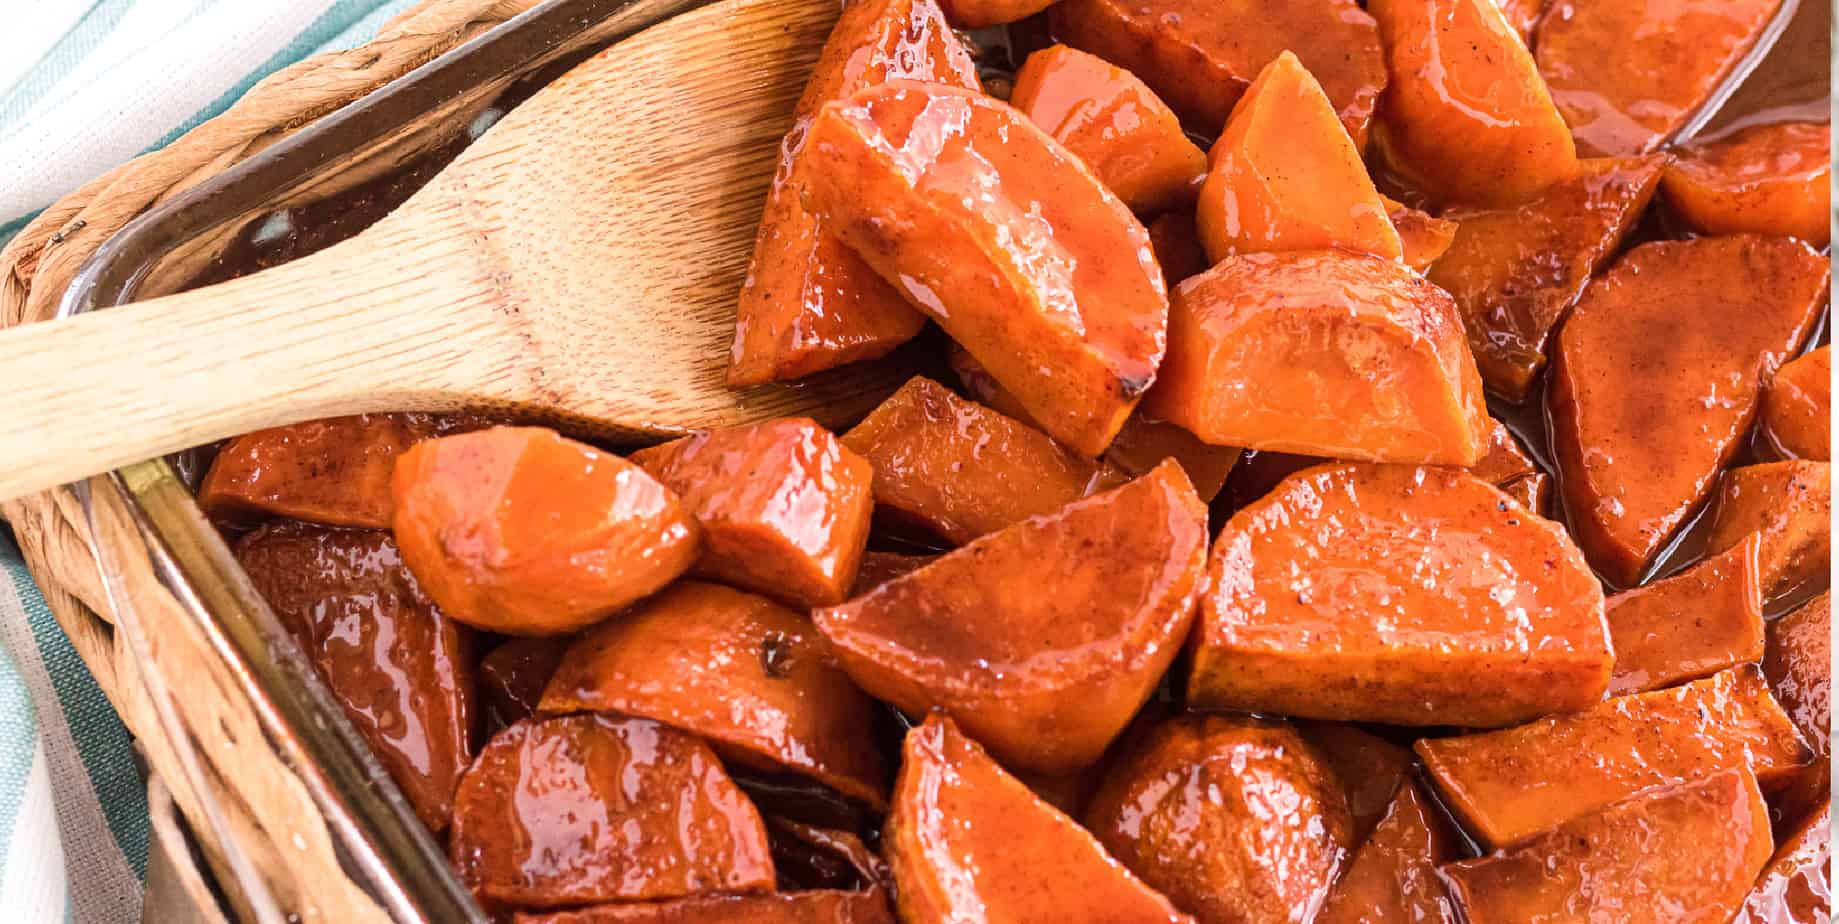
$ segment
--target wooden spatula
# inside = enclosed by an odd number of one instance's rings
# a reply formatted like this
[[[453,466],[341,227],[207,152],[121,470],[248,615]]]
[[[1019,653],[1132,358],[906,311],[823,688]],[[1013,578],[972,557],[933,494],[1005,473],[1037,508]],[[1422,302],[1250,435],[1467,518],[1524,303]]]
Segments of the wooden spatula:
[[[737,296],[761,206],[794,104],[839,9],[838,0],[727,0],[656,25],[581,64],[508,114],[403,206],[355,238],[289,264],[218,285],[0,334],[0,498],[9,498],[241,432],[310,418],[373,411],[491,407],[543,414],[612,436],[652,435],[797,413],[834,421],[863,413],[897,384],[891,370],[866,364],[798,385],[732,391],[723,384]]]

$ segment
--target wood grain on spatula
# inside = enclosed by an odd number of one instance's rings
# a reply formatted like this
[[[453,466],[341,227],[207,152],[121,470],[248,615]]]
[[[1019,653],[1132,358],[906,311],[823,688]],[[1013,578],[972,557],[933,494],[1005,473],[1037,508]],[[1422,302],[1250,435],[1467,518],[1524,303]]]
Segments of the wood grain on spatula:
[[[794,102],[837,14],[836,0],[726,0],[655,26],[579,65],[508,114],[403,206],[351,240],[276,268],[211,287],[0,334],[0,498],[12,497],[230,435],[302,419],[372,411],[490,407],[543,416],[613,438],[652,435],[802,413],[834,425],[861,415],[899,383],[893,369],[862,364],[792,385],[732,391],[722,383],[736,300],[762,202]]]

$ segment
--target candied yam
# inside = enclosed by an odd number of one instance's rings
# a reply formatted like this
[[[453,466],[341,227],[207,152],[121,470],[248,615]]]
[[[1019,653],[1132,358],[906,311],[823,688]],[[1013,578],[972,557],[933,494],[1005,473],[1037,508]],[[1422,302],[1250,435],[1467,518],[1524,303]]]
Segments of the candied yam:
[[[1681,146],[1665,173],[1661,185],[1671,206],[1690,228],[1708,234],[1752,233],[1798,237],[1817,247],[1825,247],[1830,237],[1831,154],[1830,129],[1827,123],[1789,122],[1752,126],[1725,138]]]
[[[1784,364],[1776,373],[1763,393],[1760,415],[1763,432],[1776,451],[1787,457],[1830,462],[1831,406],[1831,387],[1830,346],[1823,346]]]
[[[473,757],[476,676],[471,632],[443,615],[403,565],[394,541],[383,531],[330,529],[299,523],[277,523],[257,530],[238,541],[235,554],[253,585],[302,648],[331,693],[428,829],[438,833],[446,828],[453,811],[455,789]]]
[[[1546,921],[1614,921],[1620,924],[1725,924],[1739,907],[1755,876],[1767,864],[1772,847],[1767,808],[1752,776],[1740,768],[1684,785],[1658,787],[1568,822],[1519,846],[1477,859],[1447,864],[1440,869],[1468,924]]]
[[[1609,260],[1643,213],[1657,187],[1665,159],[1659,155],[1625,160],[1599,159],[1581,161],[1578,176],[1551,186],[1536,199],[1516,207],[1492,210],[1460,210],[1446,214],[1459,222],[1449,249],[1429,268],[1428,279],[1450,293],[1458,305],[1478,368],[1489,389],[1515,403],[1525,401],[1538,374],[1545,367],[1547,342],[1597,271]]]
[[[1384,924],[1388,922],[1410,922],[1414,924],[1455,924],[1455,911],[1434,868],[1456,856],[1442,819],[1415,781],[1401,785],[1383,819],[1353,855],[1316,919],[1314,924]]]
[[[1104,851],[1098,842],[1073,820],[1039,799],[948,719],[935,713],[907,734],[894,800],[881,843],[895,877],[899,918],[905,924],[941,924],[964,921],[998,924],[1053,921],[1063,924],[1106,924],[1110,922],[1194,924]]]
[[[803,616],[763,598],[713,584],[681,581],[616,618],[586,631],[570,646],[544,692],[539,708],[544,713],[607,712],[652,719],[691,732],[741,763],[805,774],[872,806],[885,806],[885,769],[874,743],[874,706],[833,663],[825,644]]]
[[[1830,706],[1831,644],[1830,594],[1823,594],[1793,612],[1770,623],[1767,629],[1767,644],[1762,666],[1773,694],[1797,727],[1813,746],[1816,756],[1823,761],[1830,756],[1831,710]]]
[[[1080,158],[1102,183],[1134,210],[1153,212],[1192,198],[1192,187],[1207,170],[1207,156],[1186,136],[1175,114],[1136,76],[1095,56],[1062,44],[1032,53],[1016,75],[1008,102]]]
[[[565,911],[541,913],[521,913],[514,916],[514,924],[896,924],[884,892],[880,890],[847,891],[827,889],[781,893],[701,896],[658,902],[606,904]]]
[[[1398,262],[1339,250],[1249,254],[1229,258],[1179,287],[1170,310],[1170,351],[1143,411],[1184,427],[1207,443],[1349,459],[1470,465],[1484,455],[1487,421],[1480,381],[1463,339],[1462,325],[1448,296]]]
[[[1759,542],[1754,536],[1676,575],[1611,596],[1604,606],[1616,661],[1608,692],[1612,696],[1655,690],[1683,681],[1706,677],[1731,666],[1760,659],[1764,649],[1761,585],[1758,568]]]
[[[1789,834],[1764,869],[1733,922],[1739,924],[1822,924],[1830,921],[1831,899],[1831,808],[1829,802],[1812,813]]]
[[[849,594],[851,598],[858,597],[888,581],[916,570],[936,559],[937,555],[914,555],[870,550],[865,553],[854,584]]]
[[[544,690],[570,643],[567,637],[511,637],[495,647],[479,661],[479,693],[484,702],[488,731],[492,732],[534,715]]]
[[[1585,711],[1555,716],[1515,728],[1456,737],[1419,740],[1414,747],[1452,812],[1485,846],[1507,847],[1651,786],[1692,781],[1720,771],[1747,765],[1767,789],[1791,782],[1812,755],[1786,714],[1770,695],[1758,668],[1746,665],[1674,688],[1610,699]]]
[[[1534,44],[1538,69],[1584,156],[1618,156],[1650,152],[1675,133],[1707,101],[1781,7],[1783,0],[1731,0],[1710,4],[1678,0],[1633,3],[1626,0],[1554,0],[1536,28]]]
[[[1047,433],[1077,452],[1094,457],[1102,451],[1153,379],[1165,349],[1168,297],[1145,230],[1122,202],[1105,189],[1081,161],[1008,105],[969,90],[899,80],[825,107],[813,122],[805,146],[816,166],[805,200],[833,226],[835,233],[936,321],[1014,395]]]
[[[1727,471],[1720,480],[1713,518],[1707,541],[1708,550],[1715,553],[1734,546],[1754,531],[1760,533],[1759,573],[1765,599],[1776,600],[1799,595],[1804,589],[1823,585],[1829,578],[1831,558],[1831,503],[1830,462],[1786,461],[1747,466]]]
[[[1523,204],[1550,186],[1575,176],[1579,165],[1572,137],[1522,40],[1492,0],[1368,0],[1368,11],[1378,23],[1391,75],[1375,135],[1380,152],[1389,167],[1438,203],[1501,207]]]
[[[749,426],[708,431],[634,453],[628,458],[676,494],[700,525],[704,543],[694,573],[804,607],[836,603],[845,600],[867,540],[874,501],[870,486],[873,473],[870,463],[810,419],[795,417]]]
[[[483,629],[514,635],[559,635],[594,623],[671,582],[694,562],[700,541],[697,525],[675,496],[638,467],[614,455],[541,428],[498,428],[421,442],[400,457],[393,479],[394,533],[405,562],[426,591],[451,617]]]
[[[1504,726],[1552,713],[1586,708],[1600,699],[1612,668],[1599,584],[1559,526],[1528,513],[1488,484],[1455,469],[1332,463],[1302,471],[1232,517],[1215,541],[1195,635],[1187,701],[1194,707],[1406,725]]]
[[[779,167],[766,201],[751,262],[740,295],[727,382],[736,387],[797,378],[843,364],[883,356],[921,331],[926,319],[826,229],[801,201],[809,170],[802,149],[804,123],[824,104],[893,78],[936,80],[976,90],[980,85],[974,63],[932,0],[862,0],[847,5],[825,46],[796,109],[797,123],[782,145]]]
[[[1087,827],[1120,862],[1202,924],[1250,921],[1308,921],[1328,890],[1346,854],[1350,823],[1336,778],[1288,724],[1212,716],[1189,716],[1159,722],[1115,758],[1083,817]]]
[[[1595,568],[1616,586],[1632,586],[1681,525],[1699,508],[1718,474],[1748,435],[1762,381],[1800,346],[1815,320],[1826,293],[1828,261],[1792,239],[1744,237],[1649,242],[1626,253],[1607,273],[1590,283],[1558,337],[1547,400],[1552,450],[1571,529]]]
[[[1124,67],[1142,79],[1187,120],[1209,135],[1217,131],[1260,70],[1288,49],[1318,78],[1351,137],[1363,148],[1374,107],[1388,80],[1384,58],[1374,20],[1350,0],[1061,0],[1049,9],[1053,31],[1060,40]]]
[[[1425,272],[1443,256],[1452,245],[1460,224],[1450,219],[1434,217],[1422,211],[1381,195],[1380,199],[1401,242],[1403,262],[1415,271]]]
[[[495,735],[460,782],[448,851],[461,880],[481,898],[519,908],[545,908],[601,902],[666,899],[711,892],[765,892],[774,888],[774,875],[765,828],[755,807],[727,776],[714,754],[697,739],[646,720],[586,714],[520,722]]]
[[[1168,289],[1172,292],[1179,283],[1206,270],[1210,264],[1200,242],[1194,218],[1185,212],[1178,211],[1161,214],[1148,227],[1153,252],[1162,270]]]
[[[1206,511],[1177,465],[1166,463],[1128,484],[991,534],[841,606],[816,610],[812,618],[858,686],[913,715],[941,708],[1012,768],[1051,774],[1068,772],[1092,763],[1149,697],[1191,625],[1207,541]]]
[[[1407,779],[1414,765],[1414,758],[1409,750],[1347,724],[1304,720],[1297,723],[1297,728],[1307,742],[1326,762],[1340,783],[1352,822],[1350,843],[1363,843],[1390,808],[1401,783]]]

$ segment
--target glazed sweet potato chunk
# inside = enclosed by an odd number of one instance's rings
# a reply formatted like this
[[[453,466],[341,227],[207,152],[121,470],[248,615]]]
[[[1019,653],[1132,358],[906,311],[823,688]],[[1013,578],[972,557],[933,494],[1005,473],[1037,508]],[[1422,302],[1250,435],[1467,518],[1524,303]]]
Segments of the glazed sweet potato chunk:
[[[1650,152],[1677,131],[1703,105],[1781,7],[1781,0],[1730,0],[1714,4],[1678,2],[1631,3],[1624,0],[1554,0],[1538,26],[1534,41],[1538,70],[1576,140],[1578,150],[1588,156],[1618,156]]]
[[[1632,250],[1589,286],[1558,337],[1548,398],[1553,453],[1572,531],[1597,570],[1619,587],[1634,584],[1654,557],[1705,498],[1719,472],[1739,448],[1753,420],[1761,383],[1803,342],[1825,297],[1828,263],[1804,244],[1786,238],[1739,237],[1650,242]]]
[[[1768,861],[1772,847],[1767,808],[1750,773],[1738,768],[1689,784],[1659,787],[1569,822],[1518,847],[1481,858],[1446,865],[1441,869],[1469,924],[1541,921],[1615,921],[1619,924],[1725,924],[1737,910],[1757,873]]]
[[[1192,199],[1192,188],[1207,169],[1206,155],[1183,133],[1178,117],[1136,76],[1095,56],[1062,44],[1032,53],[1016,74],[1009,102],[1083,161],[1103,184],[1133,209],[1153,212]]]
[[[1663,176],[1662,187],[1675,212],[1693,229],[1708,234],[1753,233],[1796,237],[1823,248],[1830,238],[1831,153],[1830,130],[1828,123],[1786,122],[1751,126],[1723,139],[1681,146]]]
[[[1388,80],[1384,58],[1374,21],[1352,0],[1154,0],[1063,0],[1049,9],[1053,31],[1061,40],[1120,65],[1141,78],[1199,130],[1215,134],[1260,70],[1286,50],[1292,51],[1320,82],[1356,145],[1363,147],[1375,105]]]
[[[1773,600],[1795,595],[1806,588],[1819,586],[1828,580],[1831,560],[1831,503],[1830,462],[1787,461],[1741,467],[1726,472],[1719,482],[1714,516],[1707,541],[1709,551],[1716,552],[1733,547],[1753,532],[1760,532],[1759,573],[1765,598]]]
[[[1387,164],[1437,203],[1506,208],[1529,201],[1554,184],[1574,177],[1579,166],[1572,137],[1524,44],[1492,0],[1368,0],[1367,9],[1378,23],[1391,73],[1376,135]]]
[[[702,528],[702,554],[693,570],[696,574],[805,607],[836,603],[845,600],[867,540],[874,503],[871,464],[813,421],[798,417],[755,425],[709,431],[634,453],[629,458],[677,495]]]
[[[1598,159],[1582,161],[1578,176],[1551,186],[1536,199],[1512,208],[1445,212],[1459,223],[1449,249],[1428,269],[1428,279],[1449,292],[1458,304],[1479,372],[1490,390],[1513,402],[1524,402],[1546,361],[1547,342],[1595,274],[1617,250],[1650,202],[1665,162],[1660,156],[1622,160]]]
[[[1350,824],[1337,779],[1288,724],[1209,716],[1188,716],[1157,723],[1116,757],[1084,815],[1086,826],[1118,860],[1202,924],[1229,924],[1248,921],[1308,921],[1328,890],[1346,854]]]
[[[1775,697],[1811,744],[1817,757],[1825,761],[1830,755],[1831,710],[1830,706],[1831,644],[1830,594],[1823,594],[1797,610],[1770,623],[1767,630],[1767,647],[1762,667]]]
[[[1074,821],[1036,797],[948,719],[935,713],[907,734],[892,807],[882,844],[895,878],[899,918],[906,924],[940,924],[963,921],[1005,924],[1045,921],[1079,924],[1115,922],[1194,924],[1105,852],[1098,842]]]
[[[536,710],[544,690],[570,643],[569,637],[515,637],[498,644],[479,661],[479,691],[484,706],[488,730],[492,732],[530,717]]]
[[[1294,54],[1285,51],[1258,73],[1208,153],[1207,177],[1201,188],[1196,213],[1199,235],[1211,263],[1238,253],[1345,248],[1395,260],[1403,257],[1399,236],[1354,144],[1321,86]]]
[[[801,203],[809,169],[803,146],[806,121],[826,103],[894,78],[936,80],[976,90],[980,86],[974,63],[932,0],[864,0],[847,6],[825,46],[795,111],[797,122],[782,146],[779,166],[763,212],[752,259],[739,298],[728,382],[737,387],[801,377],[846,363],[881,356],[918,334],[926,319],[844,245]]]
[[[764,826],[752,803],[736,788],[708,747],[689,736],[646,720],[586,715],[521,721],[495,736],[460,782],[448,851],[461,879],[481,898],[518,908],[545,908],[601,902],[665,899],[710,892],[759,892],[773,889],[774,873]]]
[[[1412,771],[1414,759],[1409,750],[1346,723],[1303,721],[1296,724],[1305,740],[1330,767],[1341,786],[1352,822],[1350,843],[1363,843],[1390,808],[1400,787]]]
[[[885,893],[879,890],[848,891],[838,890],[814,890],[752,895],[716,895],[692,897],[660,902],[606,904],[568,911],[516,914],[514,924],[896,924]]]
[[[1434,868],[1456,856],[1442,819],[1415,781],[1400,786],[1384,818],[1353,855],[1315,920],[1315,924],[1379,924],[1383,922],[1410,922],[1414,924],[1455,924],[1454,909]]]
[[[1408,267],[1424,273],[1443,256],[1453,244],[1459,225],[1456,221],[1436,217],[1382,195],[1380,199],[1401,242],[1402,259]]]
[[[813,168],[804,199],[835,233],[958,341],[1015,396],[1049,435],[1089,457],[1102,451],[1153,379],[1165,349],[1168,297],[1145,230],[1122,202],[1105,189],[1081,161],[1011,107],[976,92],[898,80],[825,107],[813,121],[804,146]]]
[[[1480,381],[1463,339],[1463,328],[1449,297],[1398,262],[1339,250],[1248,254],[1229,258],[1179,287],[1171,307],[1169,354],[1144,412],[1179,425],[1211,444],[1362,460],[1471,465],[1485,453],[1487,420]]]
[[[1559,526],[1528,513],[1493,487],[1463,472],[1442,468],[1340,464],[1306,469],[1257,502],[1235,513],[1215,541],[1195,636],[1187,699],[1191,706],[1337,720],[1412,725],[1503,726],[1551,713],[1585,708],[1600,700],[1612,667],[1599,584]]]
[[[698,528],[676,496],[639,468],[618,457],[541,428],[501,427],[419,443],[400,458],[393,478],[394,532],[405,562],[429,595],[454,618],[481,628],[514,635],[561,634],[591,624],[667,584],[690,567],[700,546]]]
[[[428,599],[404,565],[390,536],[383,531],[329,529],[298,523],[277,523],[257,530],[236,543],[236,556],[255,587],[308,656],[331,693],[427,827],[437,833],[446,828],[453,809],[455,788],[473,757],[476,676],[471,632],[448,618]]]
[[[1419,740],[1415,748],[1455,816],[1488,847],[1508,846],[1652,786],[1696,780],[1726,769],[1748,766],[1767,789],[1790,782],[1812,753],[1770,694],[1757,667],[1746,665],[1671,689],[1614,698],[1582,712],[1553,716],[1521,727],[1456,737]]]
[[[543,694],[540,707],[544,713],[607,712],[653,719],[691,732],[742,763],[803,773],[873,806],[885,806],[885,768],[873,742],[874,706],[831,661],[825,644],[803,616],[760,597],[712,584],[684,581],[648,599],[623,615],[584,632],[569,648]]]
[[[1831,385],[1830,346],[1822,346],[1785,364],[1778,370],[1763,394],[1761,420],[1763,433],[1775,450],[1788,457],[1830,462],[1831,406]]]
[[[1829,921],[1831,908],[1831,810],[1830,800],[1793,829],[1766,866],[1734,920],[1734,924],[1779,924],[1808,922],[1812,924]]]
[[[812,613],[817,627],[833,644],[844,667],[863,689],[913,715],[941,708],[1010,767],[1045,773],[1064,773],[1094,762],[1152,692],[1192,622],[1207,540],[1206,511],[1178,466],[1167,462],[1130,483],[984,537],[848,603]]]
[[[1608,693],[1612,696],[1655,690],[1685,680],[1701,678],[1737,664],[1759,660],[1764,650],[1761,583],[1758,567],[1759,539],[1754,535],[1676,575],[1609,597],[1605,608],[1616,662]]]

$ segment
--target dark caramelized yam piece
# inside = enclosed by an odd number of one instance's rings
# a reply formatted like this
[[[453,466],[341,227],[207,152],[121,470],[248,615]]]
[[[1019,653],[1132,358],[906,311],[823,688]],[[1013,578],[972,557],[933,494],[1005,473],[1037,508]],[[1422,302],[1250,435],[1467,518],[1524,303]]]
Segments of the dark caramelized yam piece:
[[[1094,457],[1104,449],[1154,378],[1165,348],[1168,297],[1144,227],[1081,161],[1013,108],[975,91],[899,80],[825,107],[811,124],[803,155],[813,164],[804,200],[864,260],[943,327],[1028,409],[1030,418],[1072,450]]]
[[[1156,386],[1144,405],[1145,413],[1182,426],[1207,443],[1349,459],[1471,465],[1484,454],[1488,424],[1481,386],[1451,298],[1397,261],[1338,250],[1247,254],[1229,258],[1178,288],[1170,313],[1170,350]]]
[[[453,619],[513,636],[563,634],[595,622],[666,585],[692,565],[699,547],[698,528],[676,496],[639,468],[614,455],[541,428],[497,428],[421,442],[402,456],[394,475],[394,532],[405,562],[427,592]]]
[[[1459,307],[1478,369],[1490,390],[1516,403],[1526,400],[1534,380],[1545,365],[1547,342],[1595,274],[1618,249],[1625,235],[1635,226],[1657,187],[1665,158],[1655,156],[1622,160],[1601,159],[1581,161],[1578,176],[1552,186],[1531,202],[1505,209],[1445,213],[1459,223],[1449,249],[1428,271],[1428,279],[1449,292]]]
[[[1792,596],[1802,589],[1826,584],[1831,570],[1831,503],[1830,462],[1789,461],[1747,466],[1726,471],[1720,480],[1713,522],[1706,542],[1711,553],[1733,547],[1753,532],[1760,533],[1759,572],[1765,598],[1773,600]]]
[[[515,924],[896,924],[885,893],[878,889],[859,891],[819,890],[782,893],[698,896],[659,902],[605,904],[574,910],[541,913],[519,913],[514,918]]]
[[[801,891],[812,889],[871,889],[891,883],[891,874],[881,857],[852,832],[797,822],[783,817],[767,816],[766,822],[775,852],[775,867],[783,890]]]
[[[566,637],[511,638],[496,646],[479,661],[479,691],[483,699],[489,729],[493,731],[530,717],[536,710],[544,689],[570,643]]]
[[[833,604],[846,599],[867,540],[874,503],[871,464],[809,418],[790,418],[750,426],[713,430],[633,453],[629,458],[677,495],[702,528],[703,548],[694,573],[804,607]]]
[[[570,647],[544,693],[540,707],[546,713],[607,712],[648,718],[687,730],[743,763],[807,774],[848,795],[878,807],[885,805],[886,772],[873,740],[874,706],[832,662],[825,644],[803,616],[760,597],[712,584],[681,581],[625,613],[583,633]]]
[[[258,529],[238,542],[235,555],[256,588],[309,657],[331,693],[427,827],[437,833],[446,828],[453,809],[455,788],[473,757],[472,737],[475,730],[475,655],[470,631],[444,616],[403,565],[391,536],[381,531],[328,529],[299,523],[280,523]]]
[[[695,738],[646,720],[584,715],[521,721],[496,735],[463,777],[457,795],[448,850],[463,883],[484,899],[517,908],[548,908],[604,902],[666,899],[712,892],[764,892],[773,889],[774,876],[765,829],[755,808],[727,776],[713,752]]]
[[[1367,8],[1378,24],[1392,77],[1385,93],[1375,138],[1386,164],[1436,203],[1491,207],[1510,207],[1533,199],[1545,189],[1576,175],[1579,163],[1572,137],[1521,38],[1492,0],[1369,0]]]
[[[1536,31],[1534,43],[1538,68],[1584,156],[1618,156],[1650,152],[1678,131],[1709,98],[1779,10],[1783,0],[1726,0],[1710,4],[1674,2],[1652,3],[1617,0],[1552,0]]]
[[[973,89],[980,87],[973,61],[932,0],[862,0],[847,6],[826,44],[795,112],[799,121],[782,145],[779,168],[766,202],[751,262],[739,299],[728,384],[742,386],[796,378],[850,362],[882,356],[923,330],[926,317],[909,307],[899,293],[835,238],[801,201],[809,167],[802,149],[804,122],[824,104],[893,78],[937,80]]]
[[[1086,163],[1101,182],[1134,210],[1153,212],[1192,199],[1192,188],[1207,170],[1207,157],[1184,133],[1177,117],[1144,83],[1129,72],[1092,55],[1062,44],[1032,53],[1016,75],[1009,102]]]
[[[1543,473],[1515,477],[1498,485],[1503,492],[1517,501],[1531,512],[1544,516],[1549,506],[1550,487],[1551,481],[1550,477]]]
[[[1153,251],[1163,272],[1167,288],[1172,292],[1179,283],[1206,270],[1210,264],[1200,242],[1194,218],[1182,210],[1159,215],[1148,227]]]
[[[1436,872],[1436,866],[1455,857],[1454,845],[1440,815],[1416,782],[1408,782],[1398,790],[1384,818],[1353,855],[1315,920],[1315,924],[1383,924],[1402,921],[1412,924],[1456,924],[1454,908]]]
[[[1583,712],[1555,716],[1515,728],[1457,737],[1418,740],[1415,748],[1457,818],[1488,847],[1508,846],[1652,786],[1696,780],[1726,769],[1748,766],[1767,789],[1790,782],[1813,755],[1770,694],[1758,668],[1744,665],[1679,687],[1611,699]]]
[[[1830,462],[1831,410],[1831,385],[1830,346],[1823,346],[1782,365],[1764,391],[1761,410],[1761,429],[1776,451],[1787,457]]]
[[[1352,822],[1350,843],[1363,843],[1392,806],[1401,783],[1407,779],[1415,763],[1410,750],[1347,724],[1304,720],[1297,723],[1298,732],[1331,769],[1341,786]]]
[[[1376,101],[1386,85],[1387,73],[1378,33],[1372,19],[1351,0],[1066,0],[1049,8],[1053,31],[1060,40],[1109,60],[1139,76],[1190,123],[1207,134],[1215,134],[1260,70],[1288,49],[1322,84],[1349,134],[1363,147]]]
[[[1605,606],[1616,662],[1608,693],[1612,696],[1649,691],[1710,675],[1737,664],[1759,660],[1764,650],[1761,585],[1758,567],[1759,539],[1754,535],[1678,574],[1610,597]]]
[[[851,598],[861,596],[887,582],[924,566],[939,557],[935,555],[914,555],[870,550],[865,552],[853,586],[849,594]]]
[[[1034,516],[1052,512],[1090,493],[1106,466],[1072,454],[1029,425],[962,398],[930,379],[915,377],[841,438],[844,445],[873,465],[872,489],[875,502],[885,511],[925,527],[954,544],[962,544]]]
[[[1763,871],[1732,924],[1823,924],[1830,921],[1831,901],[1831,808],[1829,800],[1792,830]]]
[[[1468,924],[1503,924],[1507,922],[1614,921],[1620,924],[1725,924],[1742,903],[1752,881],[1768,861],[1772,847],[1767,808],[1751,774],[1739,768],[1688,784],[1655,788],[1566,823],[1515,848],[1442,867],[1442,873]]]
[[[1829,739],[1831,723],[1830,686],[1832,664],[1831,645],[1830,594],[1823,594],[1797,610],[1770,623],[1766,631],[1767,643],[1762,667],[1775,697],[1798,728],[1813,746],[1816,757],[1824,761],[1831,756]]]
[[[1755,233],[1798,237],[1817,247],[1825,247],[1830,237],[1831,156],[1830,127],[1826,122],[1786,122],[1753,126],[1716,141],[1689,144],[1678,149],[1663,178],[1663,190],[1674,211],[1694,230],[1709,234]]]
[[[1452,245],[1459,227],[1459,222],[1433,216],[1382,195],[1381,200],[1401,241],[1403,262],[1414,270],[1425,272],[1445,254]]]
[[[1206,511],[1177,465],[1166,463],[1130,483],[984,537],[846,604],[813,612],[815,624],[834,645],[844,667],[863,689],[913,715],[942,709],[1012,768],[1052,774],[1079,769],[1095,761],[1153,691],[1191,625],[1207,541]]]
[[[1529,513],[1487,484],[1457,469],[1332,463],[1300,472],[1231,518],[1214,543],[1194,644],[1187,700],[1191,707],[1406,725],[1505,726],[1549,713],[1583,709],[1600,700],[1612,667],[1600,586],[1560,526]]]
[[[1084,815],[1086,825],[1118,860],[1202,924],[1265,921],[1307,922],[1321,903],[1346,854],[1350,825],[1337,778],[1288,724],[1211,716],[1189,716],[1163,721],[1136,739],[1114,760]]]
[[[935,713],[907,734],[892,809],[881,844],[895,876],[899,918],[905,924],[938,924],[973,921],[983,924],[1023,924],[1047,920],[1061,924],[1194,923],[1107,854],[1097,841],[1074,821],[1039,799],[948,719]]]
[[[1801,345],[1817,316],[1827,289],[1828,262],[1803,244],[1786,238],[1731,237],[1649,242],[1628,252],[1607,273],[1590,284],[1557,339],[1548,403],[1553,451],[1571,529],[1595,568],[1617,587],[1633,585],[1658,552],[1697,509],[1749,431],[1762,382]]]

